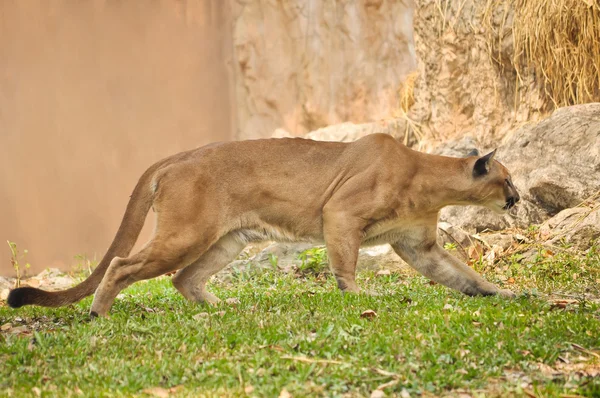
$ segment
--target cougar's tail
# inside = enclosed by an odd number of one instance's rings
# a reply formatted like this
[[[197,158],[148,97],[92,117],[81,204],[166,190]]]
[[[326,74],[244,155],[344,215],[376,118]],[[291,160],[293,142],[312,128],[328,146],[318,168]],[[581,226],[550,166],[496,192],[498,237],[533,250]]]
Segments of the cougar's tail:
[[[16,308],[26,305],[35,305],[47,307],[58,307],[77,302],[94,293],[101,281],[112,259],[117,256],[122,257],[127,257],[136,242],[144,224],[145,218],[153,202],[152,178],[158,165],[158,163],[146,171],[139,180],[131,196],[121,223],[114,239],[108,250],[99,264],[88,278],[76,286],[62,291],[51,292],[31,287],[21,287],[10,291],[7,301],[10,307]]]

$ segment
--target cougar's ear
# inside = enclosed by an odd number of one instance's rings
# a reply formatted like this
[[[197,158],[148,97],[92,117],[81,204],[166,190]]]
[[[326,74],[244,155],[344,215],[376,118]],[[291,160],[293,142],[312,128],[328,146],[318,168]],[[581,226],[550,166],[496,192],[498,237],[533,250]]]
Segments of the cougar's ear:
[[[475,177],[487,174],[490,171],[491,165],[496,153],[496,148],[495,150],[482,157],[479,158],[475,163],[473,171],[473,174]]]
[[[471,150],[466,156],[466,157],[479,156],[480,154],[478,149],[475,148]]]

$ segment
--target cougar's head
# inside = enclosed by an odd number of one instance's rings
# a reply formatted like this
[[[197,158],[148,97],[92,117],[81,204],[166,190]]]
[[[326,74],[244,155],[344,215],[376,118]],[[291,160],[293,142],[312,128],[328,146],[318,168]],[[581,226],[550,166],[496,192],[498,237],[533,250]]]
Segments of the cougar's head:
[[[469,162],[472,172],[473,202],[491,209],[498,213],[504,213],[511,209],[520,200],[520,196],[512,182],[509,171],[500,163],[494,159],[497,150],[494,151],[484,156],[473,156],[469,157]]]

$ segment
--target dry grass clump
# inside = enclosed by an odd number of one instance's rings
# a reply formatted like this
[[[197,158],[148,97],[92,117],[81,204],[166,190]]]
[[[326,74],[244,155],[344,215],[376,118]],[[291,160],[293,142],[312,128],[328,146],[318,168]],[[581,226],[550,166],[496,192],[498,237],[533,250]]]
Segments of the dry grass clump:
[[[412,119],[408,114],[410,109],[415,103],[414,90],[416,82],[419,76],[419,71],[414,71],[405,78],[403,83],[397,92],[398,96],[398,108],[393,113],[394,118],[405,123],[403,143],[408,146],[411,142],[415,142],[418,149],[424,136],[421,125]]]
[[[414,71],[408,75],[402,85],[398,91],[399,101],[399,105],[401,109],[404,113],[408,113],[409,110],[415,102],[414,93],[414,89],[415,83],[419,75],[418,71]]]
[[[514,43],[514,64],[518,74],[524,74],[530,67],[535,71],[537,78],[542,83],[547,95],[556,107],[591,102],[600,101],[600,0],[510,0],[515,13],[512,28]]]

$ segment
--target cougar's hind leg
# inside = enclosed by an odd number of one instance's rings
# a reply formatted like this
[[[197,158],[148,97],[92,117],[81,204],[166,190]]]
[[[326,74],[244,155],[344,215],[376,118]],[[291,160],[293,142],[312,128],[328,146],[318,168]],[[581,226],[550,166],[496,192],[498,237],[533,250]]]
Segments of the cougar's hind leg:
[[[223,237],[193,263],[178,271],[172,279],[172,283],[185,298],[193,302],[201,303],[216,304],[221,300],[206,290],[206,284],[210,277],[218,272],[236,258],[246,245],[242,240],[238,239],[233,235],[230,234]]]
[[[202,241],[196,240],[187,242],[177,235],[172,235],[167,239],[160,239],[156,237],[143,249],[134,255],[124,258],[114,257],[106,273],[95,294],[90,313],[93,316],[105,316],[119,292],[135,282],[141,280],[150,279],[182,268],[196,260],[198,256],[205,252],[216,239],[206,239]]]

